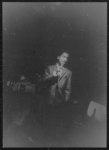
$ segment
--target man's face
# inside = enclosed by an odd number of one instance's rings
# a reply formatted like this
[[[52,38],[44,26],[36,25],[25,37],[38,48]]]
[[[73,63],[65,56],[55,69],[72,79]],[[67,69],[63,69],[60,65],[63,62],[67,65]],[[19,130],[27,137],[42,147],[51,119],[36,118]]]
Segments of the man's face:
[[[64,52],[64,53],[61,54],[58,58],[59,62],[62,66],[67,62],[69,55],[69,54]]]

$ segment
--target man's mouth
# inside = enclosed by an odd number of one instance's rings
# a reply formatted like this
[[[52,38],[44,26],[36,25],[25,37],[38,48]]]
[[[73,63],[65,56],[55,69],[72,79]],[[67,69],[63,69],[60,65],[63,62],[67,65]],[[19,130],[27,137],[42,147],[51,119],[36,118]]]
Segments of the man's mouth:
[[[66,62],[64,61],[60,61],[60,64],[64,65]]]

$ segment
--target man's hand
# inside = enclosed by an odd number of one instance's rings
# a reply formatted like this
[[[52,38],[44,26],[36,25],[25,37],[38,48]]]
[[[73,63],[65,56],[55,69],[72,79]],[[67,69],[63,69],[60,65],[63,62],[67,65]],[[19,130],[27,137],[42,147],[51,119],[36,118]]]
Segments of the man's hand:
[[[53,71],[53,76],[56,77],[57,76],[57,72],[55,71]]]

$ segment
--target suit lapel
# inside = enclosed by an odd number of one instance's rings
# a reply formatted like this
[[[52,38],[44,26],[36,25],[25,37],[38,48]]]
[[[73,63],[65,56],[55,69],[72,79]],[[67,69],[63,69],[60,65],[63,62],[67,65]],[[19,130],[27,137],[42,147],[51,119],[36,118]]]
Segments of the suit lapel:
[[[62,71],[62,73],[60,77],[58,77],[58,81],[59,81],[65,76],[67,72],[65,68],[63,66]],[[53,71],[51,72],[56,71],[57,71],[57,66],[55,64],[53,67]]]
[[[61,76],[59,77],[59,81],[65,76],[66,72],[65,68],[63,68]]]

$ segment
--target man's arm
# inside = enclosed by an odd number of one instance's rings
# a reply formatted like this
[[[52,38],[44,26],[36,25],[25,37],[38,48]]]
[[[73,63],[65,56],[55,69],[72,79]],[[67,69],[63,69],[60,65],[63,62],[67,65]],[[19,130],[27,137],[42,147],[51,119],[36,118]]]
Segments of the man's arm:
[[[50,66],[48,66],[45,70],[44,76],[43,80],[46,80],[51,78],[52,76],[50,69]]]
[[[45,80],[49,79],[53,77],[57,77],[58,76],[56,71],[54,70],[53,70],[52,66],[48,66],[45,71],[44,77],[44,81]]]
[[[57,83],[58,80],[57,75],[55,75],[53,68],[53,66],[48,66],[45,71],[45,72],[42,82],[46,87],[50,87],[56,83]]]

